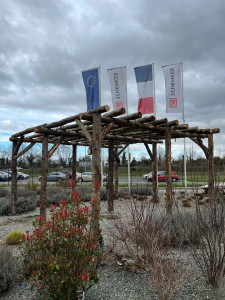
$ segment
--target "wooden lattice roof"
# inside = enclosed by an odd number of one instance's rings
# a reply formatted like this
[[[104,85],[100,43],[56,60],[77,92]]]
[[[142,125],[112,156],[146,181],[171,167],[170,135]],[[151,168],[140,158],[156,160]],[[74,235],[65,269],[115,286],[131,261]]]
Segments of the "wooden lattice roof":
[[[209,134],[220,133],[220,128],[208,129],[200,129],[197,127],[191,127],[187,124],[179,124],[178,120],[168,121],[167,118],[161,119],[157,119],[153,116],[143,117],[140,112],[128,115],[125,114],[125,108],[109,112],[109,106],[106,105],[93,110],[75,115],[52,123],[42,124],[22,131],[15,134],[10,137],[10,141],[18,141],[21,143],[26,142],[31,143],[26,149],[37,143],[42,143],[43,136],[48,135],[48,143],[59,144],[87,146],[91,144],[93,127],[93,114],[98,113],[101,117],[101,131],[102,137],[101,146],[107,148],[109,145],[109,140],[113,140],[114,146],[118,147],[125,144],[145,143],[143,144],[161,143],[165,138],[166,127],[171,129],[171,138],[174,139],[187,137],[193,139],[199,143],[201,143],[201,139],[207,138]]]

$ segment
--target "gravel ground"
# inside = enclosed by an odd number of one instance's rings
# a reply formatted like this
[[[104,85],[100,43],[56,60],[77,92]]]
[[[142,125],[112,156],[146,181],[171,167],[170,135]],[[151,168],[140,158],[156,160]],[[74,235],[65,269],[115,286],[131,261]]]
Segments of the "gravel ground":
[[[138,270],[133,272],[129,271],[126,265],[121,265],[117,259],[112,259],[112,255],[109,255],[109,258],[100,267],[101,276],[99,283],[90,288],[85,295],[85,300],[119,300],[123,299],[138,300],[142,300],[149,299],[154,300],[158,299],[154,285],[147,280],[149,273]],[[188,269],[192,275],[187,281],[186,283],[173,298],[173,300],[220,300],[225,299],[223,296],[217,298],[217,291],[206,284],[194,262],[187,252],[183,251],[181,260],[186,264]],[[20,230],[24,231],[28,230],[32,231],[32,221],[39,213],[39,209],[36,209],[35,211],[18,216],[0,217],[0,245],[5,243],[5,236],[13,230]],[[10,289],[0,295],[0,299],[7,300],[15,300],[26,299],[28,300],[41,299],[40,297],[35,291],[31,292],[29,284],[25,280],[22,275],[18,274],[18,278]],[[115,213],[121,211],[125,210],[126,202],[117,200],[115,203]],[[14,255],[18,255],[18,250],[17,246],[8,246]],[[106,202],[101,203],[103,215],[107,215]],[[106,240],[106,249],[108,246]]]

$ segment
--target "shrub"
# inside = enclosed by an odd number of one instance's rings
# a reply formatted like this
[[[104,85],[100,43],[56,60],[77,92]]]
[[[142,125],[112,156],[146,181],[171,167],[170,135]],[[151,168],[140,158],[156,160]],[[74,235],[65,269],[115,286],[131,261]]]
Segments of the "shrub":
[[[36,201],[37,200],[28,198],[21,197],[17,199],[16,208],[17,213],[19,214],[30,211],[34,210],[36,207]],[[0,205],[0,215],[4,216],[5,215],[11,215],[11,199],[7,198],[1,198]]]
[[[76,299],[79,291],[84,291],[92,284],[98,281],[97,263],[102,259],[102,252],[99,246],[99,242],[101,234],[100,231],[92,232],[92,227],[95,220],[99,218],[99,210],[95,211],[91,210],[81,202],[77,192],[73,190],[71,196],[71,203],[67,204],[65,200],[61,200],[59,207],[51,205],[51,217],[50,221],[46,221],[42,218],[36,218],[34,224],[34,232],[31,234],[27,231],[24,237],[24,251],[21,252],[26,267],[33,268],[31,279],[32,287],[36,286],[39,293],[50,296],[54,299]],[[91,205],[94,206],[96,201],[92,200]]]
[[[182,202],[182,206],[185,207],[191,207],[191,205],[190,201],[186,200],[183,200]]]
[[[12,255],[6,248],[1,246],[0,249],[0,293],[5,290],[9,288],[16,274],[17,266],[17,262],[16,258],[12,256]]]
[[[168,236],[172,236],[171,240],[171,244],[175,247],[177,247],[191,243],[196,246],[199,245],[200,241],[200,237],[196,222],[195,216],[190,212],[174,212],[167,220],[167,224],[166,228],[167,234]]]
[[[9,197],[10,195],[10,190],[5,188],[0,188],[0,198],[3,197]]]
[[[23,240],[23,234],[25,234],[21,231],[13,231],[8,235],[7,235],[6,239],[6,243],[9,244],[18,244],[22,242]]]
[[[90,186],[80,186],[76,188],[77,192],[79,193],[80,199],[84,202],[90,201],[91,197],[92,187]]]
[[[193,222],[188,224],[194,226],[198,236],[198,247],[193,243],[191,239],[187,239],[190,247],[189,248],[191,254],[196,263],[200,269],[207,282],[214,287],[218,287],[219,283],[221,279],[224,275],[225,263],[225,248],[224,244],[225,238],[225,203],[223,202],[219,203],[215,200],[208,206],[202,206],[204,207],[198,205],[198,201],[196,198],[195,212],[193,215]],[[184,226],[183,222],[180,223],[187,237],[188,237],[188,226]],[[217,199],[216,194],[215,199]]]

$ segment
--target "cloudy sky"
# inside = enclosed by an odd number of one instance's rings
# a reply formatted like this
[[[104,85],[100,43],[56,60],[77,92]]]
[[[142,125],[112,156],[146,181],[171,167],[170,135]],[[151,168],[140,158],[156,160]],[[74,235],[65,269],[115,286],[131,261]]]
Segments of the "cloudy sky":
[[[165,91],[162,65],[183,62],[184,78],[185,121],[192,126],[199,126],[199,128],[220,128],[222,133],[215,135],[215,155],[225,155],[225,67],[225,1],[219,0],[210,1],[206,0],[95,0],[0,0],[0,104],[0,145],[4,144],[12,134],[32,126],[57,120],[86,110],[86,96],[81,74],[82,70],[101,66],[102,96],[102,104],[107,104],[112,107],[110,89],[107,68],[127,66],[128,101],[129,113],[137,112],[138,95],[133,67],[155,62],[157,118],[177,119],[182,123],[182,115],[178,114],[174,115],[165,113]],[[181,144],[177,142],[173,146],[174,153],[181,151]],[[132,151],[140,150],[137,145]],[[190,142],[187,147],[193,147]]]

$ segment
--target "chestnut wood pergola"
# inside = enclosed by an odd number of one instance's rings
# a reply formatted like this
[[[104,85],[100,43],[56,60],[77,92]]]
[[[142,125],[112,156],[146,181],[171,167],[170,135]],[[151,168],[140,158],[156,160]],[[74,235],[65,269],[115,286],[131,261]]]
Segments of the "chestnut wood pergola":
[[[9,140],[13,142],[12,153],[12,187],[11,200],[12,214],[16,214],[17,188],[17,159],[37,143],[42,143],[42,159],[41,180],[40,203],[40,215],[46,218],[46,196],[48,165],[48,160],[60,145],[71,145],[73,150],[72,174],[74,180],[76,177],[76,160],[77,146],[89,146],[88,154],[92,154],[92,182],[93,186],[92,199],[97,199],[94,209],[99,208],[100,203],[99,192],[101,177],[101,170],[100,155],[101,147],[108,148],[108,210],[113,212],[113,196],[118,193],[118,168],[119,156],[129,144],[133,144],[140,143],[144,144],[149,155],[152,160],[153,188],[153,201],[158,202],[157,173],[157,144],[165,141],[167,185],[166,194],[166,203],[167,213],[171,213],[173,204],[172,191],[171,152],[171,139],[189,138],[202,148],[208,161],[209,171],[209,180],[208,184],[210,202],[213,198],[214,178],[213,147],[213,134],[220,132],[219,128],[211,129],[200,129],[197,127],[191,127],[187,124],[179,124],[178,120],[169,121],[165,118],[156,120],[154,116],[145,117],[139,112],[125,116],[125,108],[109,112],[109,106],[105,105],[87,112],[82,113],[51,123],[39,125],[19,132],[11,136]],[[29,145],[19,152],[20,148],[23,143],[29,143]],[[203,139],[208,139],[208,147],[203,144]],[[51,150],[48,149],[48,144],[52,144]],[[152,144],[152,149],[148,146]]]

